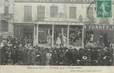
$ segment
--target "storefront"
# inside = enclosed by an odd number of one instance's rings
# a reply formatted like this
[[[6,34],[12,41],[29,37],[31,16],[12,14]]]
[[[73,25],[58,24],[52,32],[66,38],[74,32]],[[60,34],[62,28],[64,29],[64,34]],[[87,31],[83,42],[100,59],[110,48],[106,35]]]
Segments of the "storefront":
[[[31,41],[29,42],[33,42],[33,35],[34,37],[33,32],[34,28],[33,23],[14,23],[14,37],[18,38],[18,39],[23,41],[26,40],[27,42]]]
[[[85,45],[89,42],[90,42],[94,43],[97,48],[99,46],[104,47],[111,47],[114,43],[114,25],[86,25],[85,30]]]
[[[59,22],[61,23],[57,22],[56,23],[50,22],[40,22],[35,24],[34,25],[34,45],[38,45],[44,47],[74,47],[78,48],[79,47],[83,47],[84,45],[82,41],[84,40],[83,37],[84,39],[84,34],[83,30],[84,32],[83,24],[81,23],[71,23]]]

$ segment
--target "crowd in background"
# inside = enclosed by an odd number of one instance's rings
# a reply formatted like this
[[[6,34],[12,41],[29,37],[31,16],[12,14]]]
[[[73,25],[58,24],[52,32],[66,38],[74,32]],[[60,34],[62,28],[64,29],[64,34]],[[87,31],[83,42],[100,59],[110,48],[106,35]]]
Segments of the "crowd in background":
[[[24,39],[22,40],[10,37],[6,39],[2,39],[1,41],[0,50],[0,64],[3,65],[53,65],[58,66],[56,65],[77,66],[105,66],[109,65],[110,66],[114,65],[114,48],[108,47],[102,47],[104,48],[98,47],[87,47],[78,49],[76,48],[68,48],[64,47],[58,48],[54,47],[56,48],[46,48],[37,46],[33,46],[31,40]]]

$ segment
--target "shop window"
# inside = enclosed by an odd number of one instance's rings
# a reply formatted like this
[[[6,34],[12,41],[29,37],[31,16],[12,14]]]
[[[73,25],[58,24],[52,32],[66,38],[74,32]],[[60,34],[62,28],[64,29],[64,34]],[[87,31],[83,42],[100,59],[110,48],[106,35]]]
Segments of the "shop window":
[[[58,47],[66,47],[67,45],[67,32],[68,26],[66,25],[67,26],[63,25],[57,25],[55,26],[54,35],[54,45]]]
[[[38,41],[39,45],[52,46],[52,25],[39,25],[38,39]]]
[[[69,45],[72,46],[78,47],[82,46],[82,26],[76,26],[72,25],[71,27],[70,25],[69,32]]]
[[[85,33],[85,37],[84,41],[85,43],[85,47],[102,47],[100,48],[107,47],[111,47],[112,44],[114,44],[114,36],[113,38],[114,34],[113,31],[114,33],[114,26],[112,25],[86,25]]]

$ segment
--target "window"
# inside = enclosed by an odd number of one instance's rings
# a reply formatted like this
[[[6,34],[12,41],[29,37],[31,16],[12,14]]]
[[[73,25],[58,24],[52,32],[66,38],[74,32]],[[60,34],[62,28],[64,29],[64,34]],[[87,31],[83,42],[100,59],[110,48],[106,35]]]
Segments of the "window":
[[[67,47],[68,46],[67,43],[68,45],[67,41],[68,43],[68,38],[67,33],[68,35],[67,30],[68,32],[68,26],[64,25],[55,25],[54,29],[55,27],[54,32],[54,45],[57,47],[64,46],[62,47]]]
[[[93,17],[93,7],[88,8],[90,9],[87,8],[88,11],[87,12],[89,16],[89,17]]]
[[[0,31],[4,32],[8,32],[8,22],[4,20],[1,20],[1,24],[0,29],[1,27]]]
[[[70,7],[69,13],[69,17],[72,18],[76,18],[76,7]]]
[[[24,6],[24,20],[27,21],[32,21],[32,6]]]
[[[7,6],[5,6],[4,11],[5,15],[8,15],[9,13],[9,7]]]
[[[43,6],[38,6],[37,9],[37,17],[39,21],[40,21],[44,20],[45,16],[45,7]]]
[[[42,25],[43,24],[39,25],[39,27],[38,32],[39,30],[38,34],[38,38],[39,40],[38,41],[39,45],[48,46],[52,46],[52,25],[44,25],[46,24]]]
[[[58,15],[58,7],[56,6],[51,6],[50,9],[50,16],[53,17],[57,17]]]
[[[82,38],[82,32],[83,26],[77,25],[71,25],[69,29],[69,45],[71,46],[75,46],[76,47],[77,46],[78,47],[82,46],[82,41],[83,43]]]
[[[76,0],[70,0],[70,2],[76,2]]]

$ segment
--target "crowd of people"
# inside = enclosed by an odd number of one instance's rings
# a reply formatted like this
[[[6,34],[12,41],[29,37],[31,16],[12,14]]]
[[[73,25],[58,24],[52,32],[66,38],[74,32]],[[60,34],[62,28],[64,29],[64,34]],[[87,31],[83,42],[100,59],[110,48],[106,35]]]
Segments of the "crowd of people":
[[[63,47],[57,48],[55,47],[47,48],[36,46],[34,46],[32,45],[30,40],[25,41],[23,40],[19,40],[15,38],[7,38],[9,39],[5,39],[1,41],[0,52],[0,64],[3,65],[52,65],[56,66],[60,65],[65,66],[108,66],[106,65],[110,66],[114,65],[114,58],[113,60],[114,56],[114,49],[110,47],[106,47],[102,48],[98,47],[93,47],[95,48],[89,47],[81,48],[79,49],[70,47],[72,48],[69,48]]]

